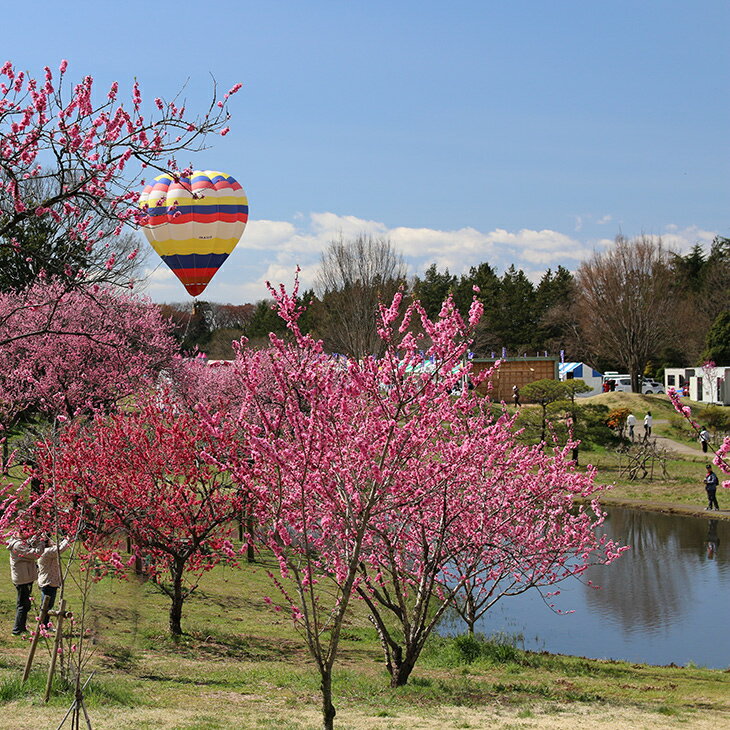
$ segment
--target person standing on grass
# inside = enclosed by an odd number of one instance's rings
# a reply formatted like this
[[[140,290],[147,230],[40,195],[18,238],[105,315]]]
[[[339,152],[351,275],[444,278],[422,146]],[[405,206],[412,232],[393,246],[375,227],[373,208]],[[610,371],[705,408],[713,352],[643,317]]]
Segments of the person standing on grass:
[[[643,420],[644,428],[644,440],[646,441],[650,438],[652,429],[653,419],[650,411],[649,410]]]
[[[719,511],[719,506],[716,497],[716,492],[719,482],[717,475],[712,471],[712,467],[709,463],[706,467],[707,473],[704,481],[708,499],[708,505],[706,510],[710,510],[713,509],[713,504],[715,510]]]
[[[709,432],[707,430],[704,426],[699,433],[699,439],[701,443],[703,453],[707,453],[710,440],[711,437]]]
[[[58,588],[60,587],[62,580],[61,576],[60,555],[69,545],[69,540],[66,538],[57,543],[46,537],[42,542],[43,550],[37,561],[38,575],[38,584],[41,592],[42,600],[48,595],[49,599],[46,609],[49,610],[53,607]]]
[[[31,595],[34,582],[38,574],[36,560],[42,554],[43,550],[38,540],[33,536],[26,534],[20,533],[8,541],[7,546],[10,553],[10,561],[11,579],[16,588],[17,593],[16,614],[12,634],[16,636],[24,634],[27,630],[26,624],[28,613],[31,607]]]
[[[515,406],[518,407],[520,406],[520,394],[518,386],[515,384],[512,389],[513,393],[513,401]]]
[[[636,418],[632,412],[627,417],[626,422],[628,429],[629,433],[629,437],[632,442],[634,441],[634,430],[637,422]]]

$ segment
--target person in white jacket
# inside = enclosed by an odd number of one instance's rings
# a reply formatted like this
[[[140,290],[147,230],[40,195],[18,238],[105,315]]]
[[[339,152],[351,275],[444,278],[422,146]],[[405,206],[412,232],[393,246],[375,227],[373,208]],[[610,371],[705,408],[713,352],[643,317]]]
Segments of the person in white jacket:
[[[27,632],[26,624],[27,616],[31,606],[31,596],[33,584],[38,574],[35,560],[40,557],[43,551],[40,542],[37,538],[25,535],[19,535],[8,540],[7,546],[10,553],[10,561],[11,579],[17,590],[16,617],[12,633],[17,636]]]
[[[54,604],[58,588],[60,587],[62,580],[60,560],[60,553],[64,551],[69,545],[69,541],[66,537],[58,542],[56,542],[45,537],[42,544],[43,550],[37,561],[38,575],[38,582],[41,593],[41,601],[47,596],[50,598],[46,609],[50,610]]]

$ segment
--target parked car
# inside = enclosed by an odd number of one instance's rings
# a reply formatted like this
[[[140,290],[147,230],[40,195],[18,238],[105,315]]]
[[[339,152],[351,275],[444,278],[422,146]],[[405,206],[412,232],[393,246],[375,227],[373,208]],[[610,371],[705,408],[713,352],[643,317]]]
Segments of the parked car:
[[[665,393],[664,386],[656,380],[644,378],[642,384],[642,394],[661,394]]]
[[[604,383],[607,383],[610,391],[623,392],[631,392],[631,383],[630,376],[627,374],[609,372],[604,374],[603,379]]]
[[[610,390],[621,392],[632,392],[631,383],[631,379],[628,374],[614,373],[609,372],[604,374],[603,381],[613,385]],[[666,393],[663,384],[655,380],[643,377],[642,381],[641,392],[644,394],[659,394]]]

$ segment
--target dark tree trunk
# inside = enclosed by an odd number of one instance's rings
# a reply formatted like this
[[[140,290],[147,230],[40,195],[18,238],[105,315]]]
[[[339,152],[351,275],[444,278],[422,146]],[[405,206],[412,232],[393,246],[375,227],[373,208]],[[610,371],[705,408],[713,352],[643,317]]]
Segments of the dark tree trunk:
[[[246,520],[246,525],[248,538],[247,549],[247,562],[251,563],[255,562],[254,541],[254,519],[252,514],[248,514]]]
[[[393,664],[391,672],[391,680],[390,687],[395,688],[405,686],[415,666],[419,652],[407,652],[405,658],[401,659],[400,652],[393,659]]]
[[[174,636],[182,636],[181,620],[183,603],[184,602],[182,587],[182,570],[174,569],[173,580],[173,590],[169,618],[169,623],[170,633]]]
[[[331,670],[324,670],[320,669],[321,675],[321,684],[323,723],[324,730],[334,730],[334,720],[336,713],[335,707],[332,702],[332,681]]]

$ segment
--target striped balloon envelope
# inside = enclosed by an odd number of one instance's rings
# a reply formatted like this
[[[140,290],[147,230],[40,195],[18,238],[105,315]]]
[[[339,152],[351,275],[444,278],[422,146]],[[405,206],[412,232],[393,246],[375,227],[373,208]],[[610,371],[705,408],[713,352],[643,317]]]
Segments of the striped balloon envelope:
[[[248,201],[242,186],[231,176],[221,172],[207,170],[193,172],[191,177],[180,177],[177,182],[171,174],[162,174],[145,187],[138,202],[146,213],[141,222],[147,240],[182,283],[190,295],[195,297],[202,293],[212,278],[236,246],[244,231],[248,217]]]

